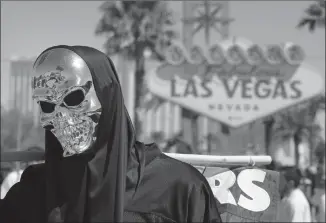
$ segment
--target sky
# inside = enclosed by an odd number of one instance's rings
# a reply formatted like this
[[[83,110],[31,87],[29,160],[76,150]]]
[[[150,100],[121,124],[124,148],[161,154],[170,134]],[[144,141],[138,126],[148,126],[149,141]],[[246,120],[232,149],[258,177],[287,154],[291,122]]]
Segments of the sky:
[[[8,103],[9,58],[14,57],[34,57],[50,46],[62,44],[67,45],[87,45],[101,50],[104,42],[104,38],[95,36],[94,33],[95,27],[101,16],[99,9],[101,2],[95,1],[27,1],[23,2],[15,1],[1,1],[1,103],[5,105]],[[302,46],[306,53],[307,58],[306,62],[315,68],[325,79],[325,30],[319,30],[314,33],[310,33],[307,29],[297,30],[296,26],[303,14],[304,9],[308,6],[311,1],[231,1],[229,4],[229,15],[236,20],[230,26],[230,35],[234,36],[243,37],[257,44],[275,44],[290,41],[298,44]],[[174,10],[178,19],[182,17],[182,2],[174,2],[169,4]],[[203,34],[198,34],[193,41],[203,42]],[[174,27],[181,30],[181,22]],[[214,33],[211,39],[214,39]]]

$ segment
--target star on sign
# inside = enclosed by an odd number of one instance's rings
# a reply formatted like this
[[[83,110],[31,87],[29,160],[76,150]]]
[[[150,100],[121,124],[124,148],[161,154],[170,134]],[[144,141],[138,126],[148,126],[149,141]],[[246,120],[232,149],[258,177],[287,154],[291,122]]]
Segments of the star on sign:
[[[206,0],[202,3],[197,5],[197,10],[196,10],[199,15],[197,17],[187,18],[183,19],[184,23],[188,24],[192,24],[197,23],[197,25],[192,34],[193,35],[194,35],[202,29],[206,30],[205,31],[205,35],[206,43],[209,43],[210,30],[211,28],[215,29],[218,33],[222,34],[222,30],[216,25],[221,25],[222,27],[227,25],[235,19],[223,17],[223,15],[218,15],[218,14],[222,9],[223,11],[223,6],[221,3],[217,3],[211,4],[211,2],[207,0]]]

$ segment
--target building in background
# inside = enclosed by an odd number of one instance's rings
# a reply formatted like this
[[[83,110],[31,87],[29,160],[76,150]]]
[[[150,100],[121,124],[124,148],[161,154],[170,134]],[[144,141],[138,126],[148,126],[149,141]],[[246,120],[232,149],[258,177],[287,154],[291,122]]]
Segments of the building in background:
[[[32,98],[32,90],[31,86],[32,80],[32,69],[35,58],[20,58],[11,60],[10,65],[10,72],[9,85],[10,83],[9,92],[9,109],[16,109],[20,111],[22,115],[32,114],[34,119],[34,125],[38,124],[39,109],[37,104]]]

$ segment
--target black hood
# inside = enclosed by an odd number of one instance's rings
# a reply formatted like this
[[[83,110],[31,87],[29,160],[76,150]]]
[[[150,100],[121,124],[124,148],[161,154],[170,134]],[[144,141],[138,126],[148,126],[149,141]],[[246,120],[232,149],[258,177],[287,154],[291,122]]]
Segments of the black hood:
[[[85,153],[66,158],[62,158],[62,147],[56,138],[50,131],[46,131],[46,153],[45,157],[46,175],[46,185],[47,219],[54,209],[59,210],[64,217],[64,222],[123,222],[123,217],[124,203],[133,197],[140,179],[140,173],[142,168],[139,151],[135,150],[135,133],[129,116],[124,104],[121,87],[119,82],[117,73],[111,59],[103,53],[95,49],[84,46],[64,46],[62,45],[49,48],[42,53],[57,48],[63,48],[68,49],[76,53],[85,61],[88,66],[92,76],[95,89],[97,96],[102,106],[102,111],[97,130],[97,139],[91,150]]]

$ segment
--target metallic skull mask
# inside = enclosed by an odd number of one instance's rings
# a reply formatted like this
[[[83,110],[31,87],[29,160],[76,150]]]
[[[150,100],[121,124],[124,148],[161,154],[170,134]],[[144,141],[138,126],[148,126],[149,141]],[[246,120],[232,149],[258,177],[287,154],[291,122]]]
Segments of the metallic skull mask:
[[[42,127],[51,131],[56,137],[61,144],[63,151],[63,156],[65,157],[81,153],[89,149],[96,140],[96,134],[95,127],[97,126],[101,112],[101,105],[95,91],[90,70],[84,60],[78,55],[69,49],[63,48],[54,48],[41,54],[34,65],[34,76],[32,82],[33,94],[33,98],[36,99],[41,108],[40,116],[40,120]]]

